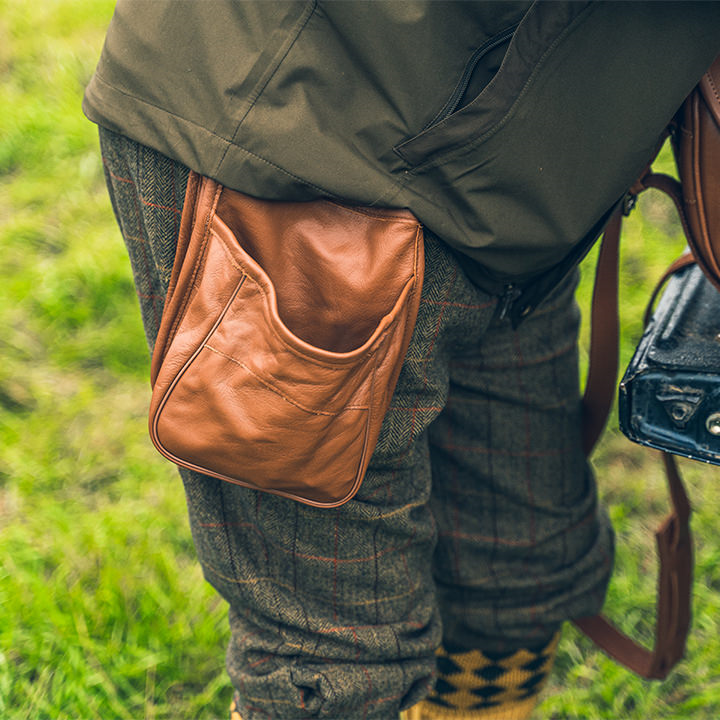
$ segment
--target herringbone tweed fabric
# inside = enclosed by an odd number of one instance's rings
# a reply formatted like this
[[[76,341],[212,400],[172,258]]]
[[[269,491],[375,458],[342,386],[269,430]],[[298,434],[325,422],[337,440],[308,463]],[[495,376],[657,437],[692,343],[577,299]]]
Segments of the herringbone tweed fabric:
[[[368,473],[355,499],[336,509],[318,509],[190,472],[182,472],[194,541],[206,577],[229,603],[232,638],[227,655],[228,672],[239,693],[238,711],[245,720],[299,718],[396,718],[399,709],[416,704],[432,688],[436,649],[441,641],[454,648],[504,652],[549,640],[566,618],[596,613],[601,606],[612,561],[612,535],[604,515],[598,512],[594,481],[581,452],[576,350],[578,315],[573,300],[573,281],[568,281],[516,331],[498,317],[496,302],[469,282],[451,251],[427,232],[425,284],[416,329]],[[171,268],[188,170],[156,152],[107,131],[100,134],[110,196],[131,258],[149,344],[154,343]]]

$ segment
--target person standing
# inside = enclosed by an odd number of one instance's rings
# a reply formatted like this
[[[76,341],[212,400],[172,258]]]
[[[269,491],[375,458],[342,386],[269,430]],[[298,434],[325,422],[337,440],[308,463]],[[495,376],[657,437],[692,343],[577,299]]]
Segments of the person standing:
[[[719,50],[720,3],[452,2],[190,2],[119,0],[96,72],[86,90],[83,111],[98,126],[110,196],[131,260],[149,346],[154,346],[170,279],[190,171],[253,197],[294,203],[327,198],[358,206],[408,208],[424,227],[425,277],[416,325],[368,470],[356,495],[338,508],[317,508],[181,468],[195,544],[206,578],[229,603],[228,671],[235,689],[233,719],[290,718],[435,718],[529,718],[550,669],[563,622],[600,611],[612,566],[612,531],[582,449],[577,367],[576,266],[654,151],[662,130]]]

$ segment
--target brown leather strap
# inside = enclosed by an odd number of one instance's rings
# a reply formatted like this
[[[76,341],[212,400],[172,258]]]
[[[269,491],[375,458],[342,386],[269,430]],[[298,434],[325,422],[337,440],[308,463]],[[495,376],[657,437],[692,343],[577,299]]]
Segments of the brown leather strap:
[[[663,679],[683,655],[690,622],[692,574],[692,544],[689,526],[690,506],[673,456],[663,453],[673,510],[655,535],[660,565],[656,619],[655,646],[651,652],[620,631],[603,615],[577,619],[574,624],[610,656],[642,677]],[[583,402],[583,443],[586,454],[590,454],[601,433],[612,405],[617,380],[619,333],[618,304],[618,258],[622,213],[620,209],[613,215],[604,235],[598,261],[591,316],[591,341],[588,377]],[[673,198],[687,233],[687,225],[673,178],[648,173],[641,181],[641,186],[662,189]],[[682,256],[670,267],[674,271],[690,263],[686,256]],[[647,318],[659,287],[652,297],[646,313]]]
[[[644,316],[644,326],[647,326],[651,318],[656,300],[668,279],[675,273],[688,266],[696,263],[696,259],[689,251],[675,259],[661,277],[655,287],[647,304]]]
[[[618,367],[618,347],[619,325],[618,300],[618,275],[619,241],[622,222],[622,209],[620,206],[611,217],[603,237],[598,258],[592,304],[590,350],[588,374],[583,401],[583,448],[586,455],[590,455],[605,425],[614,397]]]
[[[650,679],[663,679],[683,656],[691,618],[692,552],[692,542],[689,527],[690,506],[678,472],[674,457],[662,452],[671,495],[673,510],[656,533],[656,540],[660,566],[657,597],[655,645],[651,652],[620,631],[603,615],[577,619],[573,623],[611,657],[642,677]]]
[[[641,178],[640,183],[642,189],[653,188],[657,189],[669,196],[673,202],[680,218],[685,235],[689,243],[692,235],[685,210],[682,187],[679,181],[672,177],[661,173],[655,173],[649,172]]]

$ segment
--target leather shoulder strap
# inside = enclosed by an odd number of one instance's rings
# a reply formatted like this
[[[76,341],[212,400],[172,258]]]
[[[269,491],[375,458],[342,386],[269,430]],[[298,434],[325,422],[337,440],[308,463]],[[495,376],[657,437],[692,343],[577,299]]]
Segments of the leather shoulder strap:
[[[673,510],[656,534],[660,568],[656,617],[655,645],[652,652],[625,635],[602,614],[575,620],[575,625],[611,657],[642,677],[662,680],[683,656],[690,623],[692,572],[692,544],[689,525],[690,506],[673,456],[663,453]],[[583,443],[586,454],[591,453],[605,425],[611,407],[617,381],[619,332],[618,307],[618,258],[623,208],[618,208],[610,220],[602,242],[597,268],[591,315],[591,341],[588,377],[583,402]],[[692,262],[684,256],[673,264],[673,271]],[[652,186],[664,190],[674,187],[662,180],[658,183],[652,180]],[[682,204],[675,201],[682,218]],[[655,297],[654,293],[649,304],[649,309]]]

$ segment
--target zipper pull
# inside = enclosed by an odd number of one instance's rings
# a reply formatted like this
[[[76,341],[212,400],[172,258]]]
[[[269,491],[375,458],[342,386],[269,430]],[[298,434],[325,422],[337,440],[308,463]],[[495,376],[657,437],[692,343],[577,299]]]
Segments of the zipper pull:
[[[503,294],[499,297],[499,314],[498,316],[499,320],[503,320],[507,317],[514,302],[519,298],[522,293],[522,291],[513,284],[509,284],[505,286]]]

